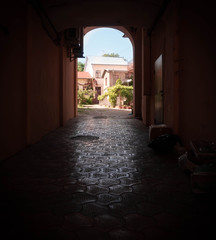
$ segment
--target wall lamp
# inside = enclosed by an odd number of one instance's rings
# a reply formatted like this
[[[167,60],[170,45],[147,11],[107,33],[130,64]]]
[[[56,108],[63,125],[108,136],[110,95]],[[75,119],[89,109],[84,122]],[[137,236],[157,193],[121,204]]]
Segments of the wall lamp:
[[[83,28],[81,27],[77,27],[79,28],[71,28],[64,30],[64,42],[67,48],[67,57],[69,57],[71,62],[73,59],[80,58],[84,58],[83,53]]]

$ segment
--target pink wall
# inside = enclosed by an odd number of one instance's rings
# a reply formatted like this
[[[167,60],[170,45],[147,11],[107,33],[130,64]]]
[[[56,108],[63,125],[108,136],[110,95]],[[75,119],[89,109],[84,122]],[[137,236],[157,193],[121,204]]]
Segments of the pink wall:
[[[62,99],[61,106],[62,107],[61,114],[61,125],[64,125],[70,119],[76,116],[76,102],[75,104],[76,98],[76,73],[75,68],[76,64],[76,60],[74,58],[71,62],[66,56],[66,50],[65,48],[61,48],[61,76],[61,85],[62,83],[61,89],[61,93],[60,94]]]
[[[161,53],[164,57],[163,64],[164,90],[164,123],[168,124],[173,129],[175,133],[179,134],[183,141],[185,146],[189,147],[189,142],[194,139],[209,140],[216,140],[216,115],[215,111],[216,107],[215,92],[216,86],[215,75],[216,63],[215,59],[216,53],[216,48],[215,19],[209,17],[213,15],[211,6],[205,5],[194,4],[195,2],[181,1],[181,9],[175,4],[179,1],[173,1],[168,8],[166,12],[151,35],[151,79],[152,83],[151,94],[151,123],[154,124],[154,85],[153,70],[154,62]]]
[[[23,149],[29,144],[35,143],[45,134],[64,124],[76,115],[76,106],[75,102],[76,90],[76,70],[75,72],[76,61],[71,62],[65,56],[65,48],[55,45],[41,26],[41,21],[35,11],[24,0],[11,8],[10,4],[2,7],[3,11],[0,15],[1,24],[8,29],[8,34],[1,29],[0,34],[1,53],[0,58],[1,69],[0,74],[1,83],[0,92],[0,111],[1,115],[0,120],[0,160],[4,159]]]
[[[151,35],[151,78],[152,82],[151,93],[151,122],[153,125],[155,113],[154,108],[154,98],[155,94],[154,79],[154,64],[158,57],[162,54],[162,63],[163,79],[164,101],[164,123],[171,127],[177,134],[178,130],[178,126],[176,125],[178,114],[176,111],[178,110],[176,96],[178,93],[176,90],[175,79],[178,74],[178,69],[176,69],[175,64],[178,60],[178,56],[176,56],[176,48],[178,48],[176,41],[175,43],[176,33],[178,28],[177,21],[177,15],[175,5],[170,5],[166,13],[153,31]]]
[[[188,143],[190,139],[195,139],[216,140],[216,97],[215,93],[216,87],[216,77],[215,79],[216,62],[215,58],[216,54],[216,38],[215,29],[216,23],[215,18],[210,18],[214,15],[212,6],[207,4],[188,4],[188,2],[182,6],[181,17],[181,27],[180,50],[182,61],[182,70],[180,86],[180,109],[181,113],[180,118],[180,128],[181,134],[186,142]]]
[[[37,141],[45,134],[59,126],[59,57],[59,51],[58,47],[54,44],[41,27],[40,21],[34,10],[30,8],[29,10],[28,29],[28,101],[28,142],[29,144],[33,143]]]
[[[1,67],[0,76],[0,151],[0,159],[4,158],[11,155],[21,149],[25,147],[26,143],[26,7],[24,3],[20,2],[11,9],[10,3],[5,1],[1,3],[0,14],[0,23],[8,30],[8,34],[0,30],[0,44],[1,48],[0,53],[0,69]]]

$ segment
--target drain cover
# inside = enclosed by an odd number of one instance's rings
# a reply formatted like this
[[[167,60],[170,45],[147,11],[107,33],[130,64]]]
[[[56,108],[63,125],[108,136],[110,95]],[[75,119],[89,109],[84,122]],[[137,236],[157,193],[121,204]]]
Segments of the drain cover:
[[[77,136],[72,136],[71,139],[85,141],[97,140],[100,138],[98,136],[86,135],[75,135]]]

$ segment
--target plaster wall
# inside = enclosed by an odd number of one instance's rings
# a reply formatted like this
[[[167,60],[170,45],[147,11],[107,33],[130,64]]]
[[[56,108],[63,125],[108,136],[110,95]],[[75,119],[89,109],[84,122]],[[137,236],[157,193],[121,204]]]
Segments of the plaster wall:
[[[70,60],[67,56],[66,49],[62,47],[61,46],[61,51],[62,55],[61,60],[61,71],[62,71],[61,75],[62,79],[61,94],[60,93],[62,100],[62,114],[61,125],[65,125],[69,119],[70,119],[76,116],[76,96],[77,92],[76,88],[77,84],[75,66],[76,68],[76,61],[74,58],[71,62]]]
[[[78,78],[77,81],[78,81],[77,84],[78,84],[78,88],[79,90],[83,90],[84,85],[87,84],[88,84],[89,81],[90,80],[85,78],[85,79]]]
[[[104,79],[102,78],[95,78],[96,82],[97,80],[97,85],[103,87],[104,81]]]
[[[14,3],[14,7],[11,8],[10,2],[5,1],[1,3],[0,14],[0,21],[1,25],[0,36],[0,44],[1,48],[0,53],[0,69],[1,67],[0,76],[0,159],[3,159],[13,154],[19,150],[24,148],[26,144],[26,16],[27,8],[26,3],[21,1]]]
[[[127,65],[124,66],[120,65],[104,65],[94,64],[92,65],[93,69],[93,77],[97,77],[95,75],[96,70],[100,70],[101,72],[101,78],[103,73],[103,72],[105,69],[112,70],[123,70],[127,71]]]
[[[40,139],[43,135],[56,128],[59,126],[59,56],[59,50],[57,46],[53,43],[42,28],[40,20],[38,16],[32,8],[29,8],[28,29],[28,76],[27,88],[28,92],[28,100],[27,98],[28,108],[27,110],[28,114],[28,144],[34,143]]]
[[[178,56],[175,56],[175,48],[178,47],[175,42],[175,38],[177,26],[176,17],[176,10],[174,5],[170,5],[166,13],[156,27],[152,33],[151,38],[151,79],[152,83],[151,94],[151,124],[154,124],[155,109],[154,111],[155,84],[154,64],[158,57],[162,54],[162,65],[163,85],[163,89],[164,93],[163,97],[164,111],[164,123],[171,127],[177,134],[178,129],[175,125],[175,119],[177,116],[175,110],[174,94],[176,93],[174,87],[174,82],[175,74],[178,74],[178,68],[175,73],[174,65],[175,61],[178,61]]]
[[[125,75],[126,75],[127,72],[121,72],[115,71],[117,72],[110,72],[110,86],[116,85],[115,84],[117,79],[115,79],[117,75],[119,80],[120,77],[121,81],[122,81],[126,79]]]
[[[215,92],[216,86],[215,75],[216,63],[215,59],[216,53],[216,38],[215,29],[216,23],[212,6],[208,3],[202,4],[198,3],[194,4],[194,1],[188,5],[187,1],[184,5],[182,2],[180,25],[180,31],[180,50],[182,62],[182,68],[180,86],[180,131],[184,141],[188,144],[190,140],[194,139],[209,140],[216,140],[216,113],[215,111],[216,107]]]
[[[111,77],[110,73],[106,71],[104,75],[104,86],[104,90],[112,85],[110,85]],[[106,78],[107,80],[106,82],[105,80]]]
[[[1,81],[0,94],[0,160],[6,159],[27,146],[36,142],[45,134],[64,124],[76,115],[76,71],[74,71],[76,66],[76,60],[71,62],[66,57],[66,52],[65,48],[55,45],[44,30],[41,24],[41,20],[31,6],[24,1],[19,1],[11,7],[10,3],[4,2],[1,9],[0,20],[1,24],[0,35],[0,43],[1,47],[0,62],[1,67],[0,76]]]
[[[188,1],[172,1],[164,15],[151,35],[151,102],[150,106],[151,112],[151,124],[154,124],[154,62],[161,53],[163,58],[164,102],[164,123],[170,126],[181,138],[185,146],[189,147],[189,142],[194,139],[209,140],[216,140],[216,116],[215,111],[216,107],[215,94],[216,84],[215,77],[216,61],[215,63],[216,47],[215,20],[209,16],[214,16],[211,6],[207,4],[203,5],[195,3],[195,1],[188,3]]]
[[[150,108],[151,88],[151,82],[150,65],[151,67],[150,60],[150,38],[146,30],[143,29],[142,32],[142,83],[143,81],[142,90],[142,120],[144,124],[144,125],[149,126],[150,124]]]

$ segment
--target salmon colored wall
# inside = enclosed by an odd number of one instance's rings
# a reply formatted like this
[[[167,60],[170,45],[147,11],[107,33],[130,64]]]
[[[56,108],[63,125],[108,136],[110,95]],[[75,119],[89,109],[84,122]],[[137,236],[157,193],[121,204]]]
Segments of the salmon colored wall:
[[[29,8],[28,31],[28,101],[28,144],[31,144],[37,141],[45,134],[59,126],[59,56],[59,50],[57,46],[53,43],[42,28],[40,20],[33,9]]]
[[[150,64],[150,38],[147,32],[143,28],[142,33],[142,83],[143,81],[142,90],[142,120],[144,124],[144,125],[149,126],[150,124],[150,109],[151,89],[151,83]]]
[[[215,111],[216,107],[215,92],[216,86],[215,75],[216,63],[215,59],[216,53],[216,36],[215,32],[216,20],[209,17],[213,15],[211,6],[207,4],[202,5],[194,1],[190,2],[186,1],[172,1],[166,12],[152,33],[151,38],[151,78],[152,82],[151,99],[151,123],[154,123],[154,66],[154,62],[160,54],[163,54],[164,99],[164,123],[168,124],[181,138],[186,147],[189,147],[190,140],[196,139],[207,140],[216,140],[216,115]],[[180,8],[176,5],[180,3]]]
[[[157,26],[152,33],[151,38],[151,71],[152,85],[151,108],[151,123],[154,123],[154,118],[155,114],[154,109],[154,96],[155,92],[154,83],[154,64],[158,57],[162,54],[162,66],[163,75],[164,107],[164,123],[171,127],[176,134],[179,131],[178,126],[179,109],[178,104],[178,86],[177,84],[179,72],[179,67],[175,64],[179,62],[178,49],[178,42],[176,41],[176,37],[178,33],[178,11],[174,1],[169,5],[167,10],[160,21]]]
[[[210,4],[206,3],[201,5],[199,2],[195,4],[186,2],[182,7],[181,14],[181,25],[180,50],[182,61],[182,69],[180,85],[180,109],[181,113],[180,118],[180,130],[185,142],[188,144],[191,139],[212,140],[216,140],[216,96],[215,92],[216,88],[216,73],[215,75],[216,67],[216,40],[215,27],[216,25],[214,9]]]
[[[77,105],[75,103],[76,89],[76,73],[75,68],[76,64],[76,60],[74,58],[71,62],[67,56],[66,49],[62,47],[61,49],[62,53],[62,80],[62,94],[61,92],[62,98],[62,124],[64,125],[70,119],[76,116],[76,109],[73,107]]]
[[[101,94],[105,93],[104,92],[104,90],[105,88],[110,87],[111,75],[110,73],[106,71],[103,78],[104,80],[104,85],[101,86],[104,86],[104,89],[103,88]],[[106,81],[105,80],[107,77],[107,85],[105,85]]]
[[[41,21],[35,11],[24,0],[13,4],[13,8],[5,2],[1,9],[4,9],[0,13],[0,21],[1,25],[0,32],[0,45],[1,47],[0,60],[1,69],[0,74],[1,83],[0,92],[0,160],[6,159],[17,152],[23,149],[29,144],[34,143],[47,133],[64,124],[72,117],[76,116],[76,106],[75,102],[76,90],[76,73],[75,69],[76,65],[76,60],[71,63],[67,57],[65,48],[55,45],[44,30],[41,24]]]
[[[151,36],[151,76],[152,80],[151,99],[151,122],[153,125],[155,113],[154,108],[154,99],[155,93],[154,80],[155,82],[154,75],[154,64],[158,57],[162,54],[162,65],[163,79],[164,101],[164,123],[168,125],[173,128],[173,102],[174,104],[173,97],[173,43],[173,39],[172,32],[169,32],[170,28],[168,24],[169,18],[166,20],[161,21],[153,32]]]
[[[27,8],[26,4],[20,1],[15,3],[12,9],[9,2],[5,1],[1,3],[0,14],[0,24],[7,29],[5,33],[1,28],[0,31],[0,69],[1,67],[0,76],[0,148],[0,159],[5,158],[24,148],[26,144],[26,8]]]

